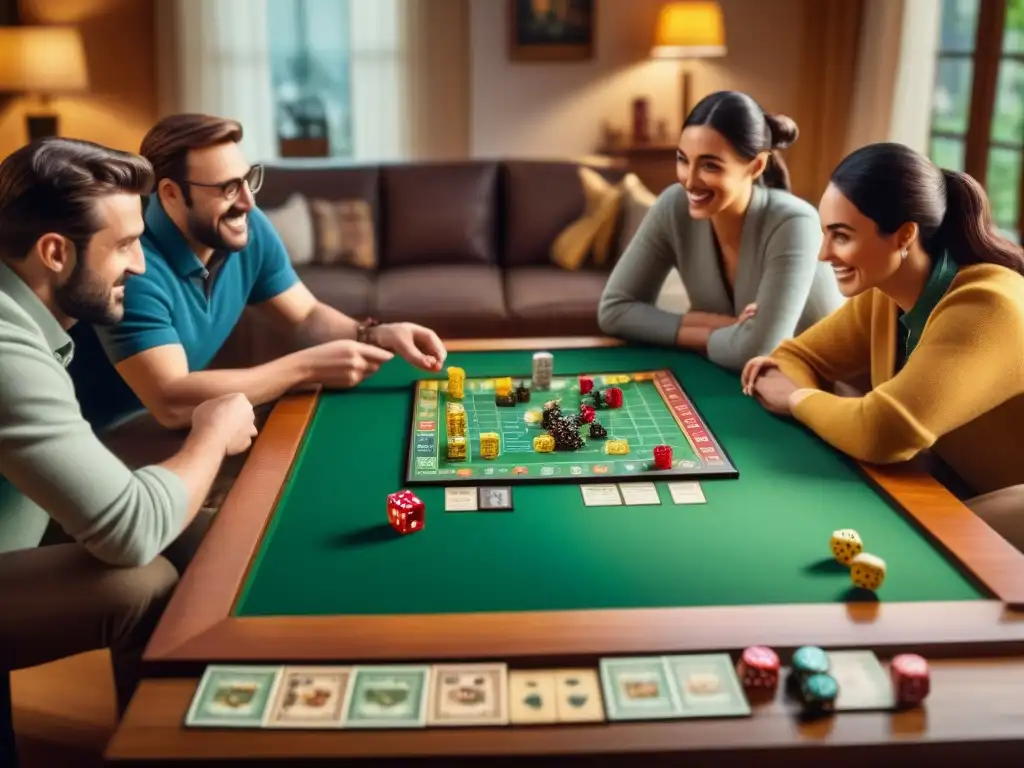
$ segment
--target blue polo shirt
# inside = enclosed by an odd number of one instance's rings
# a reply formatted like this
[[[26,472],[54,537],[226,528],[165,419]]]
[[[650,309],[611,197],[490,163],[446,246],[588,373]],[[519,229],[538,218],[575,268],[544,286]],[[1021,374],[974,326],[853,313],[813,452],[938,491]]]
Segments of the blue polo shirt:
[[[239,252],[214,254],[207,266],[201,262],[155,196],[148,200],[142,244],[146,262],[145,274],[127,280],[124,318],[118,325],[103,327],[78,323],[72,334],[77,350],[70,371],[86,419],[97,431],[142,408],[142,404],[113,368],[115,364],[149,349],[170,344],[183,347],[190,371],[203,370],[210,364],[235,327],[246,305],[262,303],[290,288],[299,281],[283,244],[266,216],[257,207],[248,212],[249,244]]]

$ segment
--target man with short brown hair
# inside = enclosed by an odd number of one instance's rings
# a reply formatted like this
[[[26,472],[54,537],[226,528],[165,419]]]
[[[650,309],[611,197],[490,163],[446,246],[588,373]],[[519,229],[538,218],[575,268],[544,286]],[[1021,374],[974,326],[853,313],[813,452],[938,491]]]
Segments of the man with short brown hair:
[[[249,165],[239,147],[243,129],[237,122],[202,114],[179,114],[162,119],[145,137],[140,151],[154,166],[158,190],[149,200],[143,244],[148,262],[147,274],[132,282],[126,291],[124,320],[117,327],[98,329],[101,342],[119,377],[94,353],[72,371],[93,426],[105,428],[144,406],[164,427],[180,427],[195,403],[224,392],[241,391],[256,405],[267,404],[293,388],[314,385],[340,389],[356,386],[396,354],[424,370],[440,371],[447,352],[433,331],[412,323],[364,324],[317,300],[296,274],[281,240],[254,201],[265,172],[260,165]],[[287,328],[308,345],[266,364],[243,369],[206,370],[248,305]]]

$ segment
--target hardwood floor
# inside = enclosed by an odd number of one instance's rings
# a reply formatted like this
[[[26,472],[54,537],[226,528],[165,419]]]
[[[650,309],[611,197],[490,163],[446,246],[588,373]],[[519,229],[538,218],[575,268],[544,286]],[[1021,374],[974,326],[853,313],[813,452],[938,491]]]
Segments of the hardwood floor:
[[[12,693],[15,725],[22,768],[99,768],[103,765],[102,754],[116,726],[116,706],[108,651],[96,651],[75,656],[48,664],[12,673]]]

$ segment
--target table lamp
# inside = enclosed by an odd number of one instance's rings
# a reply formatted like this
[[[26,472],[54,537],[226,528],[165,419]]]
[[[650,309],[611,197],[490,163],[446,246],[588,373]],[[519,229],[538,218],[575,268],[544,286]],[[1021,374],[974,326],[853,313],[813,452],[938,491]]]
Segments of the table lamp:
[[[714,0],[678,0],[664,4],[660,10],[650,54],[652,58],[685,60],[725,56],[726,52],[724,20],[719,3]],[[682,75],[682,112],[684,122],[691,108],[691,73],[683,64]]]
[[[58,124],[57,116],[49,111],[50,100],[54,95],[83,92],[88,89],[88,78],[82,37],[76,28],[62,26],[0,26],[0,91],[37,95],[47,114],[27,114],[26,119],[29,140],[57,134]]]

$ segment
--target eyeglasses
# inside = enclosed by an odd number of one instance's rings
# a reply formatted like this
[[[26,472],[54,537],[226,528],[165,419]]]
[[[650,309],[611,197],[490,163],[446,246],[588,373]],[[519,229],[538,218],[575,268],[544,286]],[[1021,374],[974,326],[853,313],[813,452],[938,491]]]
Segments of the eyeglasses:
[[[247,185],[250,192],[254,195],[259,191],[262,185],[264,176],[264,166],[256,163],[245,176],[218,183],[201,183],[187,180],[183,182],[192,186],[219,189],[222,195],[229,201],[236,199],[241,192],[243,184]]]

